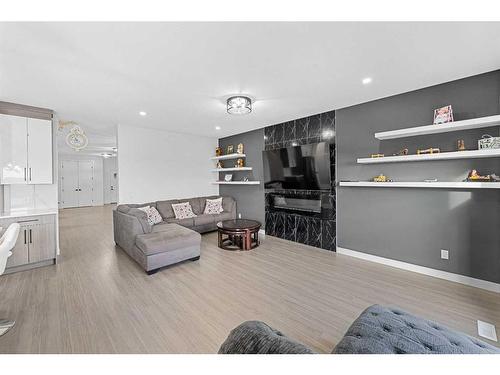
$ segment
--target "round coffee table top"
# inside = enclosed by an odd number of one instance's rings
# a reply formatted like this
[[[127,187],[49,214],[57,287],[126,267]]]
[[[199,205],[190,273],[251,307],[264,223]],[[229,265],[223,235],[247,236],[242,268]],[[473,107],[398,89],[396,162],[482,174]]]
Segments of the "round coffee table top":
[[[222,221],[217,223],[217,227],[220,229],[229,231],[248,230],[258,229],[261,225],[258,221],[245,219],[236,219],[232,220],[228,220]]]

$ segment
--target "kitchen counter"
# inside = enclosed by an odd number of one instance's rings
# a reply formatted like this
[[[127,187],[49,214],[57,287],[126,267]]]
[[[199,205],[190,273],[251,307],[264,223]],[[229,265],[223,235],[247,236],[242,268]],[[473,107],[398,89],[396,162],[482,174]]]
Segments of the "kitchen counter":
[[[46,215],[57,214],[59,209],[55,208],[49,208],[47,209],[32,209],[14,210],[7,212],[0,212],[0,219],[4,219],[20,217],[38,216],[42,215]]]

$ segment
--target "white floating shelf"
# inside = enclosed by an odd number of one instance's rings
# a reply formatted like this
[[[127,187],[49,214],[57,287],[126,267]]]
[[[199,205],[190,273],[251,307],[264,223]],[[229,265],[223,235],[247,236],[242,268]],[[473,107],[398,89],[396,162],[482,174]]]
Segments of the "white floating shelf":
[[[382,140],[391,139],[440,133],[473,129],[495,126],[500,125],[500,115],[490,116],[452,122],[443,124],[422,126],[396,130],[375,133],[375,138]]]
[[[500,189],[500,182],[373,182],[367,181],[349,182],[345,181],[339,183],[340,186],[351,187],[398,188],[436,188],[459,189]]]
[[[490,158],[500,157],[500,149],[483,149],[479,150],[462,151],[450,152],[446,152],[431,154],[396,156],[391,156],[376,158],[357,158],[357,164],[374,164],[385,163],[404,162],[425,161],[442,160],[465,159]]]
[[[230,154],[219,156],[212,157],[209,159],[214,160],[224,160],[231,159],[244,158],[247,156],[244,154],[232,153],[234,154]]]
[[[247,171],[252,170],[252,167],[233,167],[231,168],[220,168],[212,169],[212,172],[220,172],[237,171]]]
[[[216,182],[212,182],[212,184],[221,185],[259,185],[260,183],[260,181],[219,181],[214,181]]]

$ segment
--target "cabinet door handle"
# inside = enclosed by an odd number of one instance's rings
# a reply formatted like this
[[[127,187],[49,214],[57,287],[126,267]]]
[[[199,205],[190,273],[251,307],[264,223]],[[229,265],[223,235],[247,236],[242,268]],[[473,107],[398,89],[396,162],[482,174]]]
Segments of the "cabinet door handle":
[[[27,181],[27,168],[24,168],[24,180]]]
[[[24,244],[27,244],[27,237],[26,228],[24,231]]]
[[[32,179],[32,169],[33,168],[29,167],[29,179],[30,183]]]
[[[29,229],[29,242],[30,244],[34,243],[32,241],[32,229]]]

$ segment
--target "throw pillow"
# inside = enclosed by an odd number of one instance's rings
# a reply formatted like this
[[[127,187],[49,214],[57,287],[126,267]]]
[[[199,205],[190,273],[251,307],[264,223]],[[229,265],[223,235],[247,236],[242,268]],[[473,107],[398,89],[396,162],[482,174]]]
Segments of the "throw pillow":
[[[139,210],[144,211],[147,215],[148,222],[150,225],[154,225],[159,223],[162,222],[162,218],[158,211],[155,207],[147,206],[138,208]]]
[[[219,214],[223,212],[222,203],[222,197],[215,199],[206,199],[206,203],[204,211],[204,214],[208,214],[212,215]]]
[[[185,203],[172,204],[172,208],[174,212],[176,220],[177,219],[181,219],[192,218],[197,216],[193,211],[191,206],[189,202],[183,202]]]

